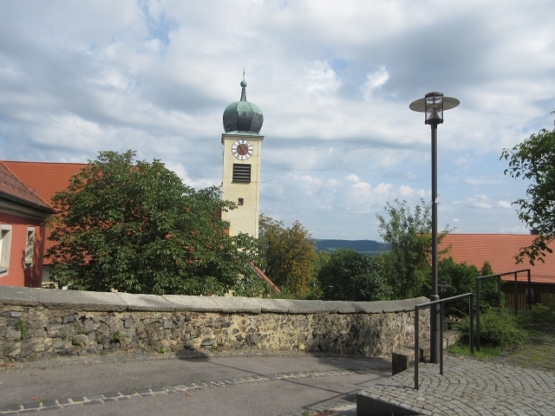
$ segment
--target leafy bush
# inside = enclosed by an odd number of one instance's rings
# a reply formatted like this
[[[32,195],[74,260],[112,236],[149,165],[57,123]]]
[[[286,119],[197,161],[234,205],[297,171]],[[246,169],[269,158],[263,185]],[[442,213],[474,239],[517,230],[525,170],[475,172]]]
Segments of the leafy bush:
[[[544,294],[543,297],[543,302],[546,307],[553,312],[555,312],[555,295],[551,294]]]
[[[520,326],[528,328],[535,328],[543,324],[548,323],[555,323],[555,311],[546,306],[537,304],[539,305],[533,305],[531,310],[519,312],[518,318],[518,322]]]
[[[520,345],[524,343],[528,337],[528,332],[524,329],[520,327],[517,317],[510,313],[503,310],[501,311],[491,310],[480,315],[480,341],[481,345],[488,346],[505,348],[511,345]],[[462,333],[463,342],[468,342],[469,336],[469,320],[466,316],[457,324],[458,328]],[[476,326],[473,328],[476,330]]]

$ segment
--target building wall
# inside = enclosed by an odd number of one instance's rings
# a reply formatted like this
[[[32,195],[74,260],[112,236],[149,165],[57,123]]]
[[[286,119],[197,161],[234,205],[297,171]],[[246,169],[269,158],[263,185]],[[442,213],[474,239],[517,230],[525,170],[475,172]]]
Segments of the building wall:
[[[226,212],[222,212],[222,220],[226,221],[230,223],[229,234],[232,236],[238,235],[239,232],[246,233],[254,237],[258,237],[259,210],[260,181],[261,149],[264,136],[234,134],[222,134],[222,141],[224,155],[222,189],[222,198],[238,204],[240,198],[244,199],[243,205],[239,206],[234,210]],[[244,139],[252,143],[253,147],[253,154],[249,159],[243,160],[239,160],[234,157],[231,150],[234,141]],[[233,183],[233,164],[247,164],[251,165],[251,183]]]
[[[11,225],[10,259],[8,272],[0,274],[0,285],[17,286],[40,287],[42,280],[42,271],[44,252],[45,230],[44,222],[10,214],[0,213],[0,225]],[[30,227],[34,228],[35,232],[35,239],[32,265],[28,266],[25,265],[25,253],[27,245],[27,232]]]
[[[105,354],[115,352],[141,352],[208,353],[218,351],[276,351],[318,352],[370,356],[387,356],[397,349],[414,343],[414,305],[426,302],[426,298],[384,302],[335,302],[275,300],[231,297],[160,296],[21,288],[8,288],[0,293],[0,363],[56,358],[60,356]],[[429,312],[423,311],[420,316],[420,333],[423,340],[429,337]]]
[[[546,306],[548,302],[546,295],[555,295],[555,284],[541,284],[531,283],[532,295],[530,299],[531,304],[528,301],[528,284],[523,282],[517,282],[517,310],[524,310],[529,309],[530,305],[541,304]],[[515,290],[514,282],[506,282],[502,288],[505,299],[505,307],[510,308],[514,308],[515,304]]]

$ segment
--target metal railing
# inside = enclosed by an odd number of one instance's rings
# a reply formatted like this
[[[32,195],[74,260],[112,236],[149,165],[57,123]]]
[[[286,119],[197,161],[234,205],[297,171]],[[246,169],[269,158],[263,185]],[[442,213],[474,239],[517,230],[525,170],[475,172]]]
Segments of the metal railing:
[[[415,361],[414,365],[415,371],[414,375],[415,385],[415,389],[418,390],[419,373],[418,364],[420,360],[419,341],[419,310],[422,308],[429,307],[433,305],[440,304],[440,315],[443,319],[444,313],[444,304],[462,298],[469,297],[469,316],[470,328],[469,341],[471,354],[474,350],[473,345],[473,293],[468,293],[421,304],[415,306]],[[443,375],[443,321],[440,327],[440,374]]]
[[[528,293],[527,300],[528,308],[531,308],[530,296],[531,292],[531,274],[530,269],[523,269],[515,271],[485,276],[475,277],[476,306],[476,347],[479,352],[481,346],[480,343],[480,281],[483,280],[493,278],[497,278],[498,288],[498,304],[500,308],[503,308],[501,297],[501,276],[514,275],[514,301],[515,315],[518,315],[518,287],[517,274],[523,272],[527,272],[527,281]]]

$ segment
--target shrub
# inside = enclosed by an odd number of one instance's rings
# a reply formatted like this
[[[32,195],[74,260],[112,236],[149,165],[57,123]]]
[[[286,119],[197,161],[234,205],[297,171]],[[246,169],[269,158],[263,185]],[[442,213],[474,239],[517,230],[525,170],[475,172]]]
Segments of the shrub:
[[[551,294],[544,294],[543,297],[543,302],[546,307],[553,312],[555,312],[555,295]]]
[[[510,345],[520,345],[524,343],[528,337],[527,331],[519,327],[517,317],[503,310],[502,311],[490,310],[480,315],[480,344],[486,346],[506,348]],[[468,342],[469,336],[469,319],[465,316],[457,325],[463,336],[463,342]]]
[[[532,306],[531,310],[519,312],[518,319],[518,323],[523,327],[530,327],[534,328],[546,323],[555,323],[555,311],[546,306],[537,304]]]

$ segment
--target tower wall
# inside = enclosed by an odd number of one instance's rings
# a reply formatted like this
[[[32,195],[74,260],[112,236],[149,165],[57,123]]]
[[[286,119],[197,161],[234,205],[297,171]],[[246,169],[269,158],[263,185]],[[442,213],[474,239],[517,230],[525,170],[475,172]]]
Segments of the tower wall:
[[[264,136],[251,134],[229,133],[224,133],[221,140],[223,147],[223,163],[222,200],[229,200],[239,205],[236,209],[226,212],[222,212],[222,219],[230,223],[229,233],[232,237],[242,232],[258,238],[260,186],[261,147]],[[239,140],[248,140],[252,145],[252,155],[247,159],[241,160],[235,157],[232,152],[233,144]],[[250,165],[250,182],[246,183],[234,181],[234,165]]]

